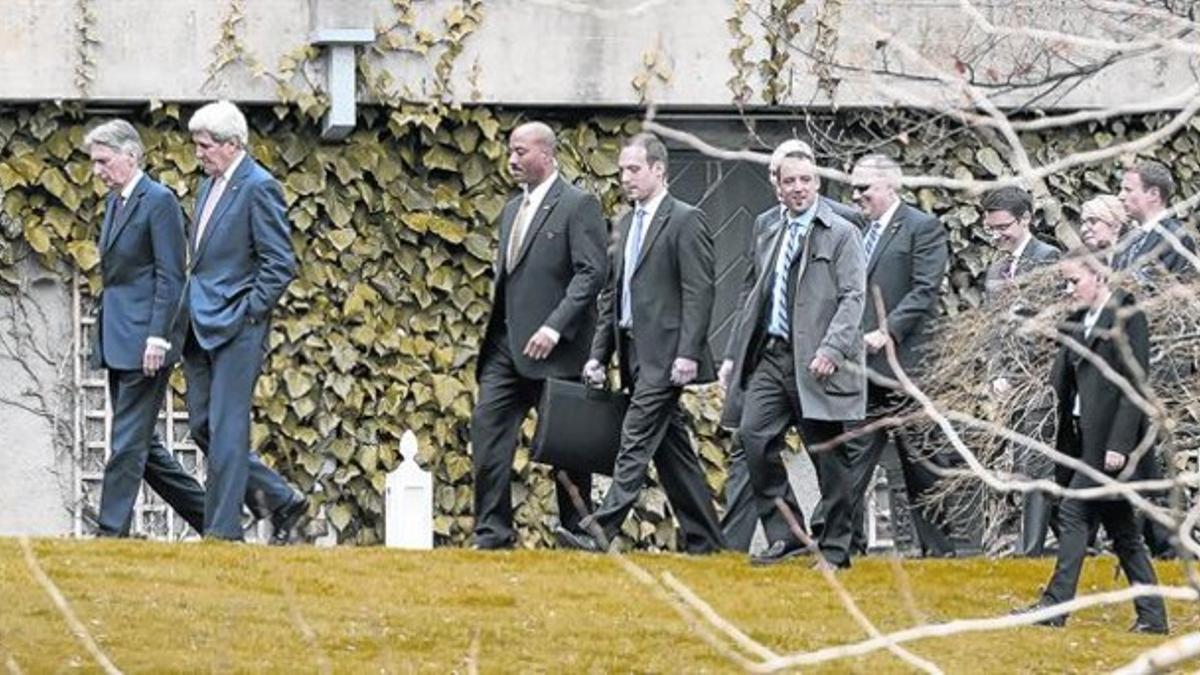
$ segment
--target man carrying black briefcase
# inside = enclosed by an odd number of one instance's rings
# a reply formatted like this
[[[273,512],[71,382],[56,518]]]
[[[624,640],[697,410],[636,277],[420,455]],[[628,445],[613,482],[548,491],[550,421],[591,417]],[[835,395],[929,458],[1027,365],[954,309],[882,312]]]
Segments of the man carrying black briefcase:
[[[583,376],[594,383],[603,382],[606,362],[617,353],[623,386],[632,392],[624,420],[612,483],[601,506],[581,523],[589,534],[580,534],[561,528],[555,532],[561,546],[595,552],[605,549],[621,527],[644,484],[649,463],[653,461],[680,529],[680,547],[689,553],[711,553],[724,547],[711,491],[689,437],[679,399],[685,385],[714,381],[716,376],[706,335],[713,301],[712,241],[701,211],[670,196],[666,188],[667,152],[661,141],[649,134],[638,134],[625,145],[619,158],[623,188],[635,207],[622,221],[613,274],[600,299],[600,318]]]

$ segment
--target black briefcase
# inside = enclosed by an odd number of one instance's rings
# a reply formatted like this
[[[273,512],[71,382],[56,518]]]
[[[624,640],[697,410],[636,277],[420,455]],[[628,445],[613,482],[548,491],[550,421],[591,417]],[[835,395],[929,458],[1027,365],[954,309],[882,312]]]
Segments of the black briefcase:
[[[629,398],[626,394],[590,387],[580,382],[555,379],[547,379],[538,408],[538,423],[533,443],[533,460],[567,470],[612,475],[620,443],[621,429]]]

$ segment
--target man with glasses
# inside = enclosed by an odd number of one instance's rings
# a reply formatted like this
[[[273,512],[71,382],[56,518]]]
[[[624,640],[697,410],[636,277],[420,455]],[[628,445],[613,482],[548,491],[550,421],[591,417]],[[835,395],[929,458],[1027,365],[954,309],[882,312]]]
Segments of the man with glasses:
[[[986,274],[985,289],[989,298],[1004,288],[1009,287],[1020,277],[1040,267],[1057,261],[1061,255],[1059,249],[1034,237],[1031,231],[1033,204],[1031,195],[1020,187],[1010,186],[994,190],[986,194],[981,202],[984,215],[983,223],[994,244],[1003,254],[990,266]]]
[[[986,278],[986,297],[992,301],[998,292],[1013,285],[1019,277],[1056,262],[1061,254],[1059,249],[1034,237],[1029,229],[1032,219],[1033,203],[1030,194],[1021,188],[1013,186],[996,189],[984,195],[982,202],[985,227],[1002,253],[1001,257],[989,267]],[[1045,553],[1044,543],[1054,515],[1054,502],[1045,492],[1033,490],[1022,494],[1021,536],[1018,545],[1018,554],[1025,556],[1040,556]],[[1017,446],[1016,469],[1031,478],[1049,478],[1053,476],[1053,463],[1043,455],[1023,446]],[[993,389],[1001,396],[1010,389],[1007,379],[1001,374],[993,379]],[[1032,414],[1032,418],[1041,418],[1040,414]]]

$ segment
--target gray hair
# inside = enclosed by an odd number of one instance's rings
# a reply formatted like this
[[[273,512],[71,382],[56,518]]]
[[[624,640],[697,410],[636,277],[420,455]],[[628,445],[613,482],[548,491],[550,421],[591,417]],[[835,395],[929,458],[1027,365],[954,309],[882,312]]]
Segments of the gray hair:
[[[773,181],[777,179],[780,166],[785,158],[790,157],[796,157],[805,158],[810,161],[814,160],[813,150],[809,144],[799,139],[788,139],[779,144],[772,153],[768,165],[770,177]]]
[[[103,123],[89,131],[83,139],[83,146],[85,151],[90,152],[93,146],[104,146],[116,152],[131,156],[139,167],[143,164],[144,146],[137,131],[129,122],[119,119],[114,119]]]
[[[233,142],[244,148],[248,143],[248,126],[244,116],[237,106],[226,100],[222,100],[205,105],[195,112],[188,124],[188,129],[191,134],[206,133],[217,143]]]
[[[882,154],[870,154],[861,158],[856,162],[855,167],[867,170],[875,174],[889,187],[893,190],[899,190],[903,176],[902,168],[894,159]]]

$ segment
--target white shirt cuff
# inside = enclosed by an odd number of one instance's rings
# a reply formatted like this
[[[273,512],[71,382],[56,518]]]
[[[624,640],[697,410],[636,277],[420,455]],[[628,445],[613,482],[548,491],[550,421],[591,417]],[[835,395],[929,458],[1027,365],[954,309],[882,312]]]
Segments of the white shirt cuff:
[[[154,336],[149,336],[146,341],[147,346],[155,346],[169,352],[171,348],[171,343],[163,338]]]
[[[550,335],[553,341],[557,344],[560,338],[560,333],[552,328],[548,326],[543,325],[540,330],[545,332]]]

